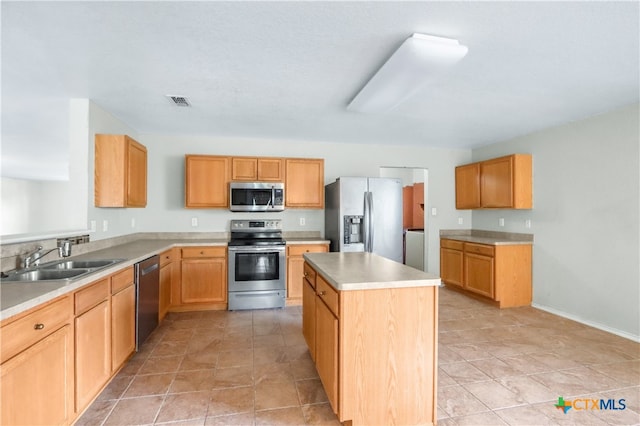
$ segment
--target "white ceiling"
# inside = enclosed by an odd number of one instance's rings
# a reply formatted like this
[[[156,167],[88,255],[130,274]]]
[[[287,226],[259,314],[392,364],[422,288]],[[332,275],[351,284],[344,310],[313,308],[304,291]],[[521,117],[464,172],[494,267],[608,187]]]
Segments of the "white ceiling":
[[[594,115],[639,101],[640,59],[639,2],[241,2],[2,2],[2,109],[3,139],[18,141],[46,133],[55,140],[56,113],[62,134],[66,111],[52,111],[51,102],[87,97],[141,133],[202,134],[216,136],[365,143],[402,144],[457,148],[472,148]],[[391,112],[383,114],[363,114],[345,110],[348,103],[405,38],[416,32],[452,38],[469,47],[469,53],[452,71]],[[166,94],[188,96],[193,108],[176,108],[165,98]],[[10,151],[10,144],[3,143],[3,155]]]

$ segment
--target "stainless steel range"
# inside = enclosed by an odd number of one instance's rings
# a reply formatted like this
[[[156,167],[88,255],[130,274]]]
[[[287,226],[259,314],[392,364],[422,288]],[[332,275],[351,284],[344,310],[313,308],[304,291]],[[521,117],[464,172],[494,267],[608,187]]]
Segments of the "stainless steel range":
[[[228,246],[229,251],[228,274],[228,310],[238,310],[276,308],[284,308],[286,295],[285,282],[285,242],[282,237],[282,221],[278,219],[267,220],[231,220],[231,236]]]

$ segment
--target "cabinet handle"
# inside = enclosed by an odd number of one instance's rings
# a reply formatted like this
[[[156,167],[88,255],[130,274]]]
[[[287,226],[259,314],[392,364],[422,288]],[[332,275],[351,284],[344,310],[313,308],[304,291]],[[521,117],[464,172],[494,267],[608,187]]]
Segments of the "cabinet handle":
[[[200,254],[203,255],[204,255],[204,251],[201,251]]]
[[[317,294],[320,296],[322,296],[326,295],[326,291],[321,291]]]
[[[44,329],[45,325],[41,323],[38,323],[34,325],[34,329],[36,330],[40,330]]]
[[[304,272],[304,276],[306,279],[309,275],[307,272]]]

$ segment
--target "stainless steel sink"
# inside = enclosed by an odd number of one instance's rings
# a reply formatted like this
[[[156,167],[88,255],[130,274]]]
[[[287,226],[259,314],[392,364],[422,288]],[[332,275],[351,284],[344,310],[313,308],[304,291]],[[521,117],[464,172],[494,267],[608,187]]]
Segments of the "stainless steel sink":
[[[58,261],[42,265],[38,268],[50,270],[53,269],[58,270],[81,269],[94,269],[106,267],[122,261],[124,259],[109,259],[107,260],[78,260]]]
[[[22,271],[9,274],[8,278],[3,278],[3,281],[18,281],[22,282],[29,281],[40,281],[63,280],[71,279],[91,272],[89,269],[73,269],[63,270],[41,269],[34,269],[36,270]]]

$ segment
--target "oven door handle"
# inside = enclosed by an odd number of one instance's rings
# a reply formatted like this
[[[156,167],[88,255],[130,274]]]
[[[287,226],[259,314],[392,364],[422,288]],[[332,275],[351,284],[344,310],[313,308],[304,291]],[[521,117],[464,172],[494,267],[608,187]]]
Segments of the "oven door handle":
[[[252,253],[256,252],[275,251],[285,251],[285,246],[267,247],[253,247],[249,248],[245,247],[241,247],[229,246],[227,250],[237,253],[239,252],[244,253]]]

